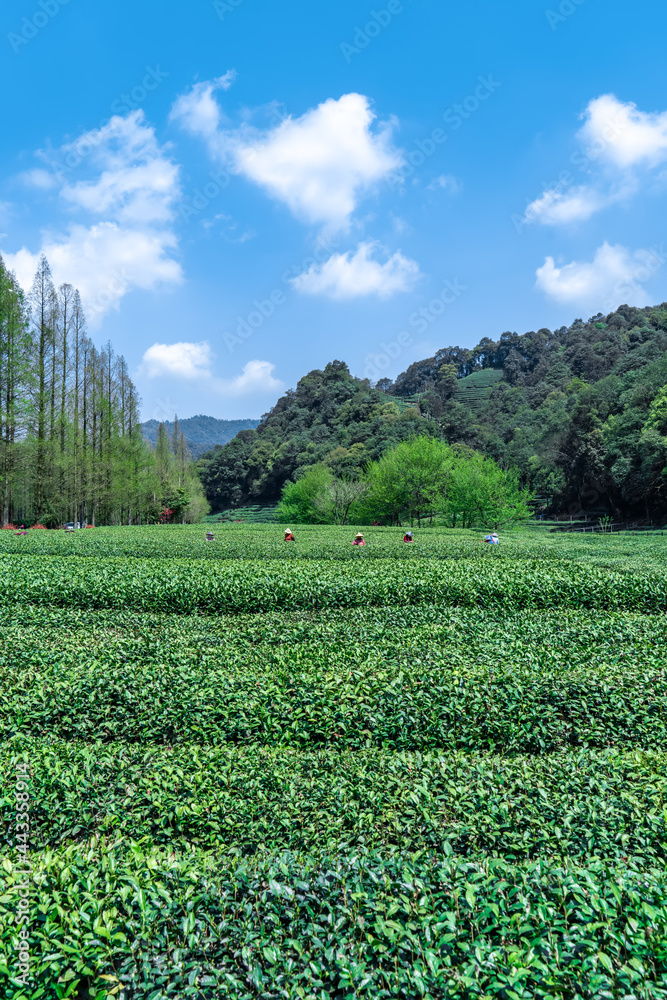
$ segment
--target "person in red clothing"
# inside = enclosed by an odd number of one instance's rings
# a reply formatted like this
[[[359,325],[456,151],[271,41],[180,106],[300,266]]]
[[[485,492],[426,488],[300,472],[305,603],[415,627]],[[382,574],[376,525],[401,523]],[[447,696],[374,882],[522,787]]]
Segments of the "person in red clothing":
[[[357,533],[352,543],[353,546],[365,546],[365,541],[362,533]]]
[[[286,529],[285,530],[285,541],[290,541],[294,542],[295,538],[290,528]]]
[[[413,535],[411,531],[407,531],[404,537],[403,541],[407,543],[408,542],[412,542],[413,540]]]

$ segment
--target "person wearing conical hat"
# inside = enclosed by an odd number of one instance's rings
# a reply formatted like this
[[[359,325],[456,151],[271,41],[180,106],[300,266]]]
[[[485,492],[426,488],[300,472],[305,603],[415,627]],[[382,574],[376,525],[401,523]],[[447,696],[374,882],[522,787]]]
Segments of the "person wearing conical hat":
[[[290,541],[294,542],[295,538],[290,528],[286,528],[285,531],[284,540],[286,541]]]
[[[358,532],[355,537],[352,543],[353,546],[365,546],[365,541],[362,533]]]
[[[408,531],[404,536],[404,542],[408,543],[413,541],[413,535],[412,531]]]

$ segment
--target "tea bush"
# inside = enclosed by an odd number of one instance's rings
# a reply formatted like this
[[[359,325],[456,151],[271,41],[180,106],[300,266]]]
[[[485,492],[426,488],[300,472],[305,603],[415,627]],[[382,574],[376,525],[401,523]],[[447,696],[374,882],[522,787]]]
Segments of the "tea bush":
[[[461,753],[317,750],[249,747],[93,745],[47,739],[22,741],[22,757],[33,762],[33,848],[42,850],[102,837],[111,842],[145,838],[154,845],[182,852],[191,844],[214,846],[222,855],[248,855],[274,848],[305,852],[315,844],[330,850],[370,848],[414,852],[428,849],[469,858],[496,853],[508,859],[630,858],[648,863],[667,858],[665,795],[667,788],[667,753],[601,751],[513,757],[475,756]],[[10,796],[2,801],[9,831]],[[9,767],[8,749],[1,763]]]
[[[198,609],[211,612],[257,612],[275,609],[311,609],[443,603],[450,606],[515,609],[530,608],[581,608],[656,611],[667,611],[667,577],[663,574],[618,573],[600,567],[568,564],[565,560],[526,559],[518,563],[482,557],[449,561],[430,559],[407,562],[365,562],[364,550],[359,550],[356,559],[338,563],[325,560],[290,563],[274,560],[212,561],[175,559],[161,561],[124,558],[77,559],[47,556],[0,557],[0,604],[15,606],[21,603],[66,607],[158,610],[185,613]]]
[[[0,785],[0,996],[18,1000],[52,998],[342,1000],[346,998],[667,998],[667,714],[665,541],[660,536],[580,538],[516,533],[491,552],[472,533],[425,529],[409,547],[395,530],[368,529],[366,550],[351,550],[349,529],[311,527],[286,547],[272,525],[220,525],[211,544],[197,526],[0,535],[0,766],[7,777],[21,760],[30,767],[31,981],[24,987],[16,977],[16,892],[21,876],[12,781]]]

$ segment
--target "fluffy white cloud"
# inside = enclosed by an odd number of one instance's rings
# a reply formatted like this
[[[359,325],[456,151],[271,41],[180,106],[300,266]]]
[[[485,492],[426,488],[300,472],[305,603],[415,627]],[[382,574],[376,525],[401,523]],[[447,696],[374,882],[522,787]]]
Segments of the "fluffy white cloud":
[[[279,392],[283,387],[283,383],[272,376],[276,366],[268,361],[252,360],[245,365],[241,374],[226,384],[226,391],[232,395],[241,396],[255,394],[265,394]]]
[[[291,280],[292,286],[299,292],[310,295],[324,295],[337,301],[372,295],[385,299],[397,293],[409,291],[420,277],[420,270],[418,264],[397,251],[383,263],[373,257],[381,249],[378,244],[371,242],[361,242],[355,252],[332,254],[324,263],[312,265],[308,270]]]
[[[180,194],[179,169],[168,157],[157,141],[153,128],[146,123],[141,110],[125,116],[114,116],[107,125],[84,134],[59,150],[65,159],[70,151],[85,159],[85,165],[93,177],[72,184],[60,181],[60,196],[70,209],[82,211],[96,220],[91,224],[71,223],[63,234],[43,233],[41,248],[33,252],[26,248],[5,255],[23,287],[29,289],[41,252],[49,259],[56,283],[69,282],[79,288],[85,308],[93,324],[134,288],[151,289],[160,283],[173,284],[182,281],[182,270],[174,255],[177,248],[177,239],[172,227],[176,201]],[[46,171],[39,169],[24,175],[24,179],[36,186],[47,190]]]
[[[200,84],[176,101],[172,114],[190,133],[198,133],[207,141],[211,154],[231,170],[244,176],[266,190],[268,194],[287,205],[295,215],[311,223],[322,224],[338,229],[346,228],[361,198],[377,183],[397,170],[403,162],[403,154],[392,146],[392,123],[374,125],[376,119],[367,97],[356,93],[345,94],[338,99],[328,99],[299,118],[288,118],[273,128],[263,131],[246,125],[239,129],[224,129],[219,126],[220,112],[213,97],[214,83]]]
[[[233,397],[270,394],[280,391],[284,384],[273,376],[275,365],[269,361],[255,360],[247,362],[240,374],[230,379],[222,379],[215,376],[212,371],[214,356],[208,341],[198,342],[180,342],[172,344],[155,343],[145,351],[138,374],[149,379],[168,377],[188,381],[197,381],[202,391]]]
[[[142,111],[135,111],[125,117],[114,116],[107,125],[85,134],[74,143],[63,147],[61,152],[65,154],[72,149],[90,149],[88,157],[90,164],[101,168],[101,173],[93,180],[64,185],[61,190],[62,199],[96,216],[110,218],[129,225],[162,224],[172,219],[173,204],[179,193],[179,169],[166,155],[158,144],[153,128],[146,125]]]
[[[553,257],[547,257],[544,264],[537,271],[536,287],[561,303],[588,308],[594,310],[610,311],[622,304],[641,306],[648,304],[650,297],[642,285],[665,261],[665,256],[657,249],[632,251],[620,245],[613,246],[606,242],[598,248],[592,261],[574,261],[558,268]]]
[[[542,196],[528,205],[525,215],[525,222],[537,222],[554,225],[571,223],[587,220],[610,201],[592,187],[584,185],[566,191],[556,188],[545,191]]]
[[[579,133],[579,138],[588,148],[589,157],[598,157],[622,169],[640,164],[655,166],[667,160],[667,112],[643,112],[632,102],[622,103],[614,94],[605,94],[591,101],[584,112],[585,123]]]
[[[143,373],[149,378],[157,378],[163,376],[173,376],[188,380],[192,379],[209,378],[211,374],[211,366],[213,358],[210,346],[207,341],[202,342],[181,342],[170,344],[155,343],[145,351],[142,360]]]
[[[591,183],[573,187],[558,185],[544,191],[542,195],[529,204],[523,218],[523,224],[535,222],[550,225],[561,225],[585,221],[601,210],[617,202],[626,201],[640,189],[639,179],[641,168],[651,169],[667,161],[667,112],[648,113],[640,111],[633,102],[623,103],[611,93],[591,100],[582,116],[586,122],[576,135],[583,148],[571,157],[572,164],[587,171],[596,165],[598,174]]]
[[[196,135],[200,135],[208,139],[214,137],[222,120],[222,112],[214,96],[215,92],[219,90],[229,90],[236,76],[235,70],[231,70],[219,78],[195,84],[188,92],[178,97],[173,106],[170,115],[170,120],[178,122],[184,130]]]
[[[22,288],[30,289],[37,266],[40,253],[44,253],[50,262],[56,286],[67,281],[74,284],[79,290],[89,318],[94,322],[111,308],[116,307],[124,295],[133,287],[150,290],[160,283],[177,283],[183,280],[180,265],[168,255],[167,251],[175,247],[175,238],[171,234],[123,229],[114,223],[107,222],[88,227],[73,224],[65,237],[46,237],[39,252],[33,253],[24,247],[15,254],[4,254],[8,266],[15,271]]]

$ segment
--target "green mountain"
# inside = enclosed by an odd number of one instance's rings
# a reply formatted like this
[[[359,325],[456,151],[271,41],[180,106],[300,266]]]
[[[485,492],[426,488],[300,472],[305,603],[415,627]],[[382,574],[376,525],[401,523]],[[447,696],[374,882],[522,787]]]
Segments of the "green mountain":
[[[353,378],[344,362],[332,361],[322,370],[312,371],[282,397],[254,430],[243,430],[228,444],[201,457],[198,466],[205,490],[214,512],[241,504],[272,501],[279,498],[283,485],[304,467],[326,460],[336,475],[354,476],[372,459],[378,458],[388,446],[419,433],[440,435],[437,422],[420,417],[418,408],[401,406],[370,386],[369,381]]]
[[[223,445],[230,441],[241,430],[258,427],[259,421],[254,419],[224,420],[202,415],[193,416],[179,421],[180,428],[185,437],[188,448],[195,459],[217,445]],[[154,445],[156,444],[159,424],[158,420],[149,420],[140,424],[144,437]],[[173,428],[169,421],[165,421],[165,425],[170,434]]]
[[[554,331],[545,328],[520,335],[507,331],[496,341],[485,336],[473,350],[450,346],[412,365],[395,380],[383,379],[375,385],[353,377],[344,363],[337,361],[310,373],[280,399],[254,430],[243,430],[228,444],[204,455],[197,465],[210,503],[216,511],[243,503],[276,501],[286,480],[294,479],[304,467],[325,461],[337,475],[354,476],[388,447],[415,434],[429,434],[482,451],[503,465],[519,468],[523,482],[537,492],[545,510],[600,513],[655,519],[667,517],[667,304],[643,309],[625,306],[606,316],[600,314]]]
[[[433,415],[447,441],[464,443],[520,470],[524,481],[540,494],[547,509],[575,512],[588,511],[646,518],[663,518],[667,513],[667,302],[659,306],[640,309],[625,305],[606,316],[598,314],[586,322],[578,318],[568,327],[524,333],[504,332],[496,342],[486,337],[472,350],[452,346],[412,365],[393,382],[385,378],[379,385],[388,396],[418,398],[420,409]]]

